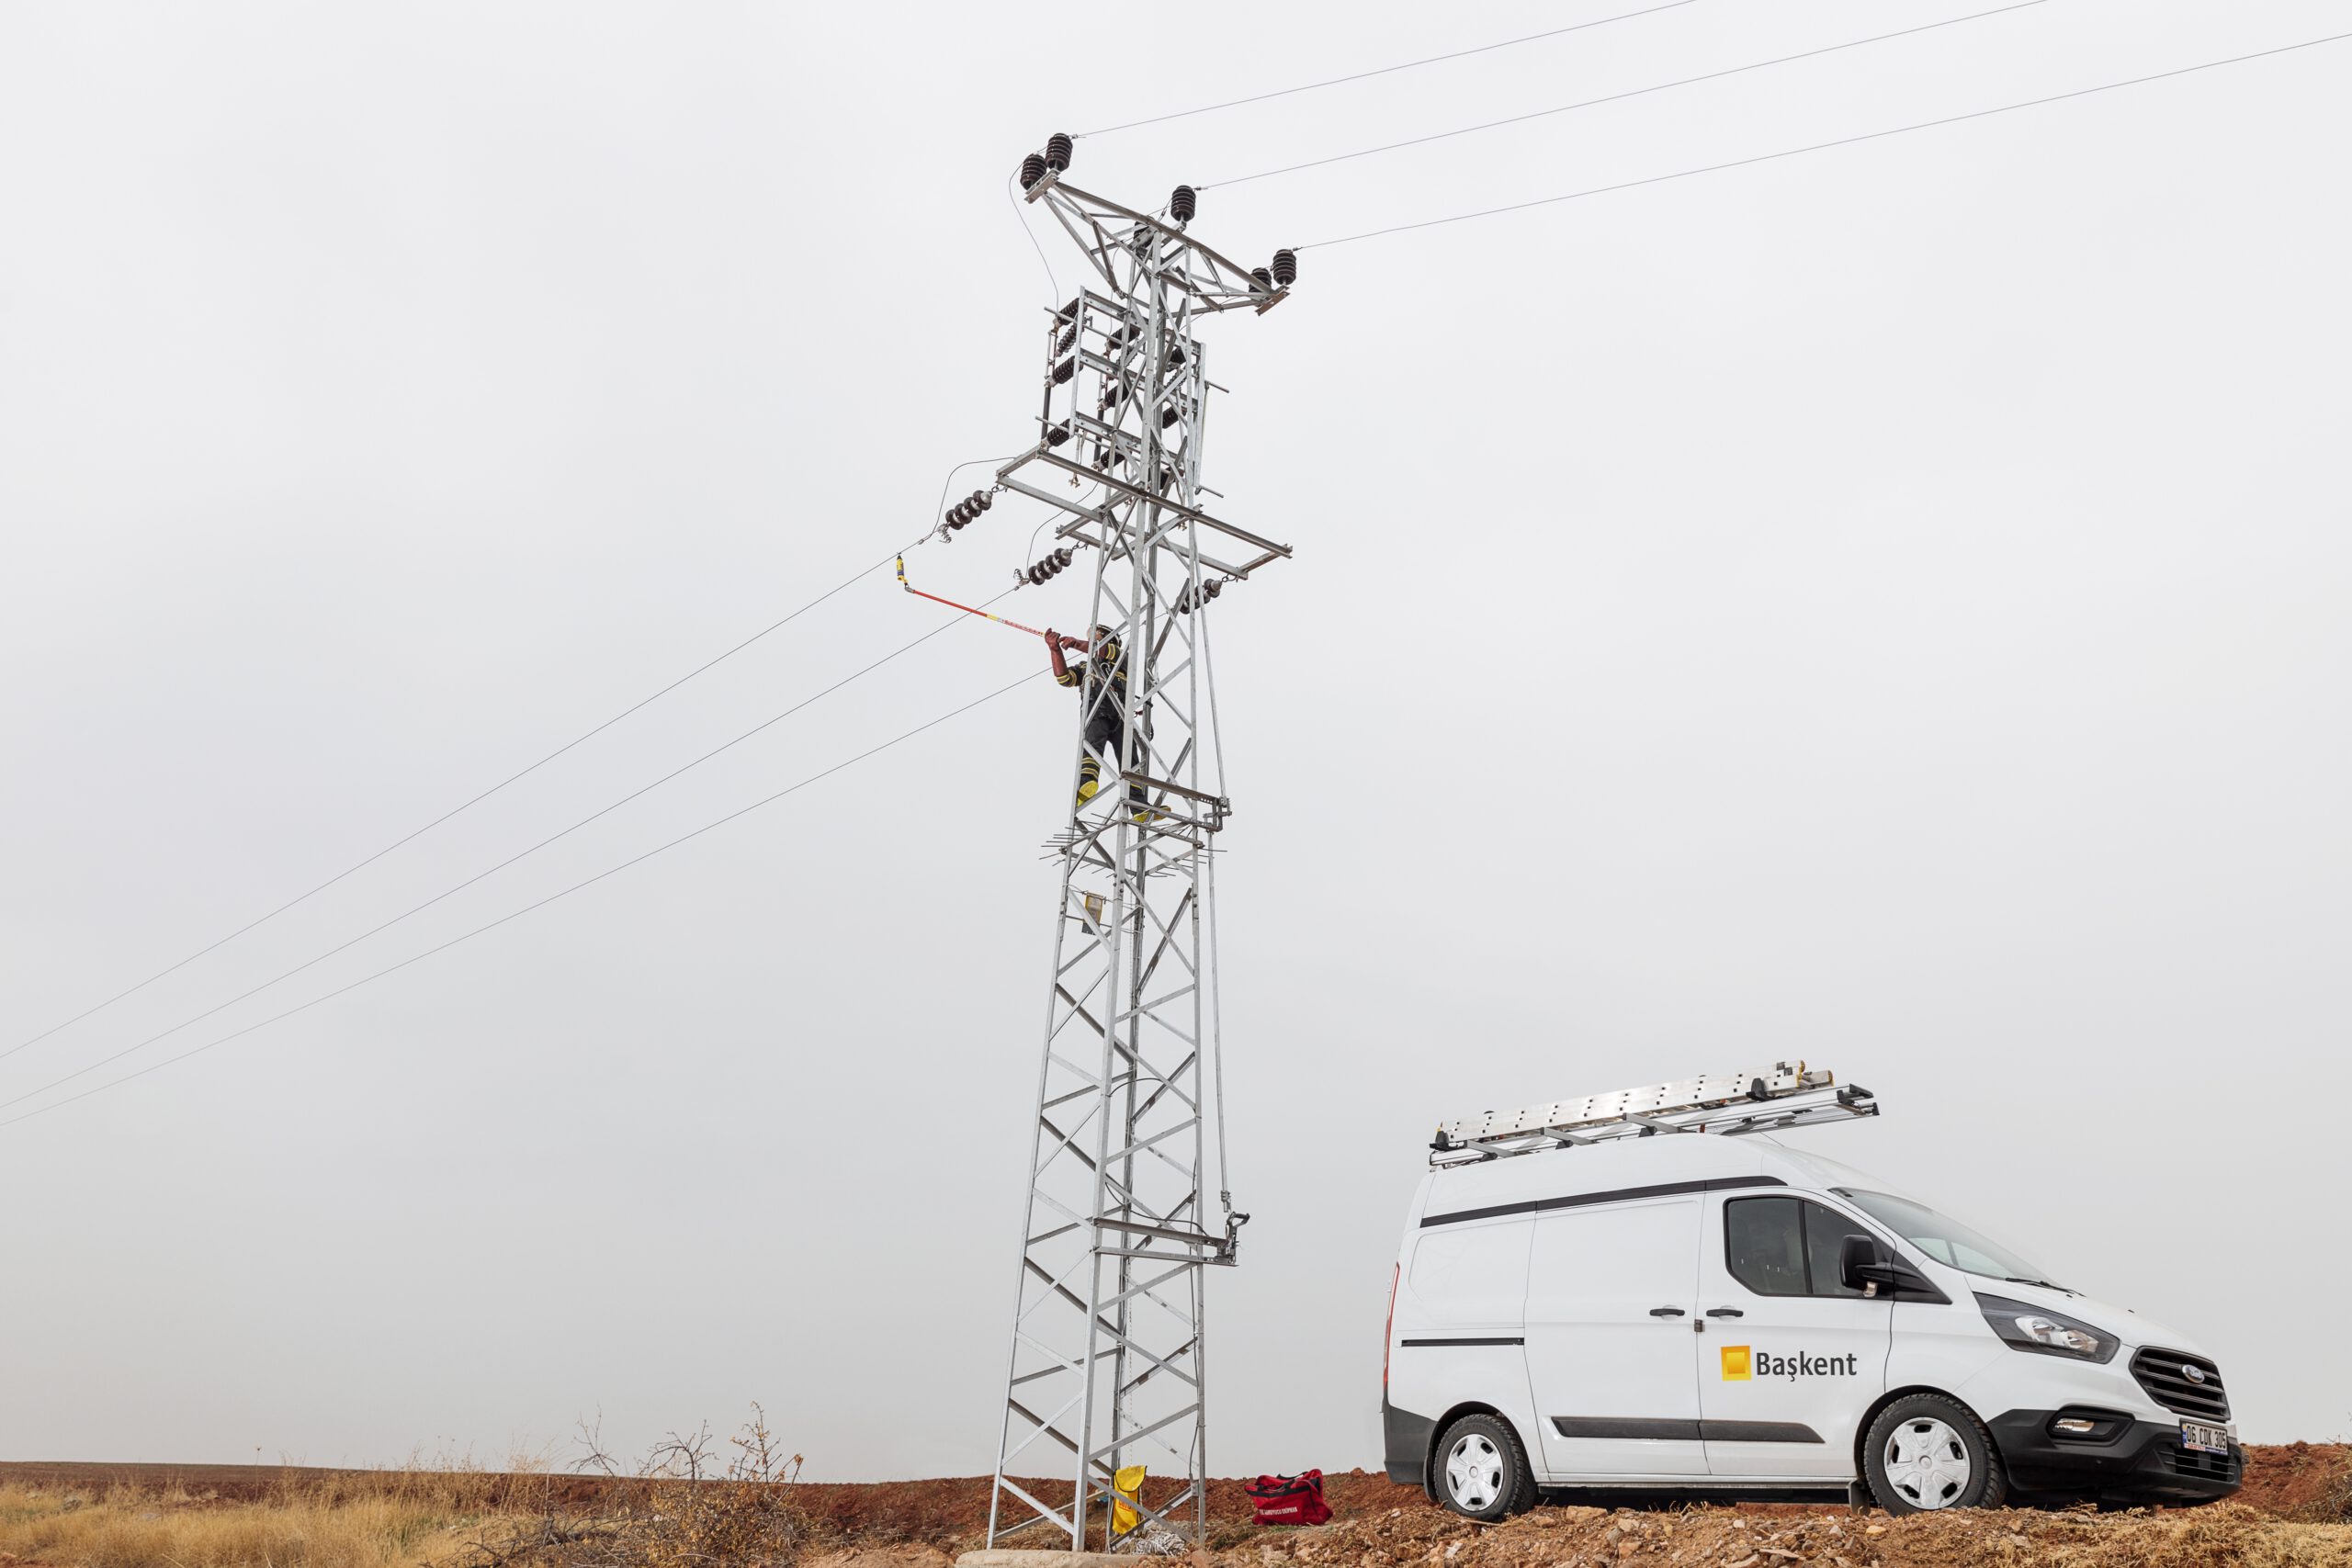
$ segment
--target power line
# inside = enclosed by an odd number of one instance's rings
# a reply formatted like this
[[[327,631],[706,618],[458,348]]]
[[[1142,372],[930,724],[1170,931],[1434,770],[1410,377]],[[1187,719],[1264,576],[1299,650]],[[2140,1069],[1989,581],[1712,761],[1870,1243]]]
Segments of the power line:
[[[1207,189],[1238,185],[1480,132],[1789,63],[2044,5],[2048,0],[2018,0],[2015,4],[1713,72],[1356,151],[1303,162],[1200,185],[1195,188]]]
[[[1318,81],[1077,133],[1082,139],[1203,114],[1408,70],[1426,65],[1483,53],[1658,13],[1690,4],[1694,0],[1667,0],[1667,3],[1554,29],[1325,80]]]
[[[729,750],[961,622],[958,617],[950,619],[831,685],[549,836],[382,922],[228,999],[143,1040],[93,1061],[28,1092],[0,1101],[0,1111],[36,1098],[79,1077],[119,1060],[300,974],[407,919],[572,833]],[[1007,590],[986,603],[992,604],[1013,591]]]
[[[1045,672],[1037,670],[879,744],[654,848],[483,925],[301,1004],[74,1095],[0,1122],[2,1129],[103,1092],[206,1052],[341,996],[480,936],[687,842],[995,699]]]
[[[1038,256],[1048,278],[1049,288],[1047,309],[1054,309],[1062,298],[1057,280],[1035,232],[1027,223],[1015,193],[1015,177],[1008,175],[1005,186],[1009,203],[1016,219]]]
[[[876,570],[919,543],[926,535],[890,553],[658,690],[467,800],[306,891],[145,978],[46,1030],[0,1052],[2,1061],[132,995],[300,905],[498,793],[787,625]],[[958,473],[975,465],[1004,461],[1002,456],[961,461],[947,472],[934,516],[945,507],[945,495]]]
[[[890,562],[900,552],[893,551],[786,615],[536,761],[319,884],[153,975],[35,1035],[0,1052],[1,1061],[136,993],[299,906],[524,778],[784,626]]]
[[[2042,97],[1713,164],[1447,217],[1393,226],[1295,247],[1299,250],[1329,247],[1382,236],[1478,219],[1741,167],[2081,97],[2282,54],[2352,38],[2352,33],[2339,33],[2267,50]]]

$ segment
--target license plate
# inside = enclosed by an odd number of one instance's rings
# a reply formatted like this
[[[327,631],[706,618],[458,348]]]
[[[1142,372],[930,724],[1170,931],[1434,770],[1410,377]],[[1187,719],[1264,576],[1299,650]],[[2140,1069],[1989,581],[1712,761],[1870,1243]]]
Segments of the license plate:
[[[2231,1446],[2227,1427],[2187,1421],[2182,1421],[2180,1427],[2182,1444],[2185,1449],[2227,1456]]]

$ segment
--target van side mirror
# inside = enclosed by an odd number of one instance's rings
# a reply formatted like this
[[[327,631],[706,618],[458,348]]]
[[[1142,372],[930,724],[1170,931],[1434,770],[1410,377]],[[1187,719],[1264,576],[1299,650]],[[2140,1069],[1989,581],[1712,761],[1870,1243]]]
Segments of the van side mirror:
[[[1876,1276],[1880,1252],[1872,1238],[1860,1235],[1847,1235],[1839,1244],[1839,1279],[1843,1288],[1871,1295],[1878,1294],[1878,1285],[1888,1282]]]
[[[1904,1261],[1883,1251],[1876,1241],[1866,1235],[1849,1235],[1838,1244],[1838,1282],[1850,1291],[1860,1291],[1865,1296],[1890,1297],[1900,1302],[1949,1302],[1952,1299],[1936,1288],[1935,1282]]]

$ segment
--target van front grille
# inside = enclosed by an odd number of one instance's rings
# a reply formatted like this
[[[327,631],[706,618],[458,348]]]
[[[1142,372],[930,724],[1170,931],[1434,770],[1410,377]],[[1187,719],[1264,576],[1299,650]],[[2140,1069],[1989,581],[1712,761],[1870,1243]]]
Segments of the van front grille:
[[[2232,1457],[2180,1449],[2167,1449],[2163,1450],[2170,1468],[2176,1473],[2192,1478],[2236,1483],[2240,1479],[2237,1461]]]
[[[2141,1349],[2130,1363],[2134,1377],[2149,1395],[2166,1409],[2192,1418],[2221,1423],[2229,1420],[2230,1408],[2217,1366],[2206,1358],[2153,1347]]]

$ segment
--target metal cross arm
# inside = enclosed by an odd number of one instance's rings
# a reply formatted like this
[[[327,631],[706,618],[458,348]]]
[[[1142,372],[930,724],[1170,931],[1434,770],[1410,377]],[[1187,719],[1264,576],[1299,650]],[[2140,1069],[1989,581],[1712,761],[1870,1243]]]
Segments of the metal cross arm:
[[[1102,503],[1083,505],[1018,478],[1023,468],[1041,462],[1072,478],[1098,484],[1121,500],[1155,502],[1165,518],[1198,525],[1259,551],[1257,558],[1238,565],[1202,556],[1204,565],[1239,578],[1276,558],[1291,558],[1293,548],[1207,513],[1182,504],[1114,474],[1091,468],[1065,457],[1048,445],[1042,445],[1009,461],[996,472],[996,481],[1023,495],[1071,513],[1073,520],[1057,529],[1057,537],[1080,539],[1101,547],[1119,548],[1102,530],[1106,510]]]
[[[1169,243],[1180,249],[1185,266],[1164,261],[1156,272],[1157,279],[1186,293],[1200,309],[1215,311],[1246,307],[1262,313],[1289,296],[1288,287],[1261,281],[1248,269],[1159,219],[1072,186],[1051,172],[1024,193],[1030,203],[1043,201],[1114,291],[1125,292],[1117,273],[1126,254],[1135,250],[1139,229],[1159,243],[1163,255]]]
[[[1231,1237],[1192,1229],[1108,1219],[1096,1221],[1101,1227],[1170,1242],[1212,1249],[1221,1255],[1230,1251]],[[1216,1261],[1227,1260],[1221,1257]]]

